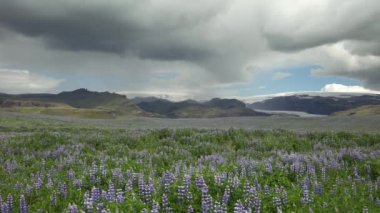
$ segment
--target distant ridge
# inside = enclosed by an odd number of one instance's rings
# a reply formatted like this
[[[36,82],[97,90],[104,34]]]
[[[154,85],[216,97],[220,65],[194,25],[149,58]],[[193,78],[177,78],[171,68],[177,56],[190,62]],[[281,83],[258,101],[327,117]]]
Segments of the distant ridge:
[[[372,94],[358,94],[352,95],[348,94],[344,95],[334,96],[330,94],[324,96],[312,95],[296,95],[280,96],[271,98],[261,101],[246,105],[253,109],[267,110],[290,111],[298,111],[313,114],[327,115],[331,115],[336,112],[343,111],[355,108],[366,105],[380,105],[380,95]]]
[[[139,102],[134,102],[142,109],[148,112],[158,114],[165,117],[176,118],[199,118],[222,117],[228,117],[251,116],[267,116],[268,114],[255,111],[246,107],[245,103],[242,102],[236,99],[225,99],[215,98],[205,102],[200,102],[193,100],[188,100],[177,102],[173,102],[163,99],[154,99],[150,98],[145,100],[141,99],[135,99]]]
[[[125,95],[107,92],[95,92],[83,88],[72,91],[67,91],[56,94],[25,94],[13,95],[0,93],[0,110],[6,111],[32,113],[37,113],[53,115],[70,116],[89,118],[119,118],[136,116],[153,117],[184,118],[201,118],[224,117],[255,116],[265,116],[269,114],[255,111],[246,107],[244,103],[236,99],[225,99],[215,98],[205,102],[200,102],[193,100],[189,100],[178,102],[173,102],[163,99],[153,97],[128,99]]]
[[[124,95],[106,92],[94,92],[83,88],[72,91],[64,92],[57,94],[22,94],[16,95],[0,94],[0,105],[3,110],[13,111],[45,113],[43,114],[71,115],[80,117],[101,118],[113,118],[129,116],[152,116],[152,114],[144,112]]]

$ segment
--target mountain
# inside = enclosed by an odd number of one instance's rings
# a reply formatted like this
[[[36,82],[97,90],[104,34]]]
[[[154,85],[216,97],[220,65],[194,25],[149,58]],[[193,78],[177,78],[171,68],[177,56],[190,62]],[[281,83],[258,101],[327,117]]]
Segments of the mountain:
[[[343,111],[366,105],[380,105],[380,95],[367,94],[365,95],[356,95],[336,96],[298,95],[294,95],[274,97],[269,99],[258,102],[256,102],[246,105],[252,109],[269,110],[286,111],[296,111],[305,112],[311,114],[330,115],[336,112]]]
[[[0,94],[0,104],[1,110],[19,112],[28,112],[58,115],[67,115],[79,117],[100,118],[114,118],[126,116],[152,116],[152,113],[146,113],[125,96],[114,93],[104,92],[95,92],[84,89],[80,89],[68,92],[62,92],[58,94],[22,94],[18,95]]]
[[[251,109],[245,107],[245,103],[235,99],[223,99],[215,98],[205,102],[198,102],[193,100],[189,100],[177,102],[173,102],[166,100],[160,99],[156,100],[142,101],[137,104],[140,108],[148,112],[158,114],[164,117],[177,118],[199,118],[222,117],[227,117],[250,116],[263,116],[268,115],[265,113],[257,112]]]
[[[135,97],[131,99],[132,102],[136,104],[138,104],[144,102],[152,102],[160,100],[164,100],[166,99],[159,98],[152,96],[148,96],[150,97]]]
[[[380,105],[364,105],[366,106],[362,106],[344,111],[336,112],[332,115],[339,116],[367,116],[376,115],[380,115]]]

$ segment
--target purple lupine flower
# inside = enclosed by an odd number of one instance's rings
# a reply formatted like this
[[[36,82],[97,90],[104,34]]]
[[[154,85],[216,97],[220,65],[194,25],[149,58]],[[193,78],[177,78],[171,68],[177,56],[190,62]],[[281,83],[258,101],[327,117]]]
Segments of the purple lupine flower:
[[[233,176],[235,177],[233,178],[231,183],[232,187],[232,188],[236,188],[240,186],[240,180],[237,176]]]
[[[206,187],[205,186],[202,190],[201,206],[202,212],[207,213],[212,211],[213,206],[213,202],[212,198],[208,193],[208,188]]]
[[[202,175],[198,176],[195,178],[195,180],[196,186],[200,189],[198,190],[202,190],[203,187],[207,186],[204,180]]]
[[[169,207],[169,203],[167,195],[164,193],[162,197],[162,210],[165,212],[167,212]]]
[[[96,186],[94,186],[91,191],[91,196],[93,200],[93,202],[98,202],[100,199],[100,189],[95,187]]]
[[[190,205],[187,210],[187,213],[195,213],[195,212],[192,206]]]
[[[254,203],[255,211],[256,213],[260,213],[261,211],[261,201],[257,194],[258,193],[255,193],[254,198],[253,205]]]
[[[133,186],[133,177],[131,177],[130,179],[129,177],[127,184],[125,186],[125,191],[127,192],[132,190]]]
[[[265,196],[269,196],[270,192],[269,186],[268,185],[264,185],[264,192]]]
[[[159,205],[157,202],[154,202],[152,208],[151,213],[159,213],[160,206]]]
[[[309,190],[309,183],[307,179],[304,180],[306,181],[304,181],[302,186],[303,192],[301,199],[301,203],[303,204],[307,204],[311,202]]]
[[[74,204],[69,204],[68,211],[70,213],[79,213],[79,211],[76,205]]]
[[[99,213],[102,213],[104,209],[103,203],[98,203],[96,207],[96,211]]]
[[[69,181],[73,179],[75,175],[75,173],[71,168],[67,173],[67,180]]]
[[[7,201],[8,208],[9,212],[12,212],[13,208],[13,198],[12,194],[8,194]]]
[[[183,186],[178,186],[178,193],[177,200],[178,198],[178,203],[182,204],[183,200],[184,200],[185,192],[185,187]]]
[[[108,200],[108,192],[105,190],[101,190],[101,198],[104,200]]]
[[[114,185],[111,181],[109,184],[109,186],[107,194],[107,200],[110,201],[114,201],[115,199],[116,194]]]
[[[215,183],[220,186],[222,183],[223,178],[222,180],[223,177],[219,174],[216,174],[214,177]]]
[[[82,184],[82,180],[78,179],[74,179],[73,181],[73,185],[77,190],[81,190]]]
[[[87,190],[84,194],[84,196],[83,203],[85,207],[88,211],[92,211],[93,207],[93,200],[88,191]]]
[[[100,173],[103,177],[107,176],[107,169],[105,167],[104,163],[102,162],[99,168],[100,172]]]
[[[147,183],[144,187],[144,198],[146,203],[149,204],[151,203],[152,194],[154,193],[153,181],[152,178],[148,178],[148,182]]]
[[[380,199],[378,198],[376,198],[375,201],[375,205],[378,207],[380,207]]]
[[[325,180],[326,178],[326,168],[324,167],[322,167],[321,172],[321,176],[322,180]]]
[[[15,185],[15,189],[19,191],[23,188],[23,185],[17,181],[17,183]]]
[[[3,203],[1,207],[1,212],[4,213],[9,213],[10,211],[8,207],[7,203]]]
[[[67,197],[67,187],[65,183],[63,183],[59,185],[59,189],[60,193],[62,199],[66,199]]]
[[[214,209],[214,213],[227,213],[227,209],[225,205],[223,204],[218,203],[220,202],[215,202]]]
[[[225,189],[222,199],[222,204],[223,204],[227,205],[229,201],[231,192],[229,187],[228,185]]]
[[[314,185],[314,193],[320,196],[322,196],[323,192],[323,184],[321,183],[317,183],[317,181]]]
[[[234,210],[233,212],[236,213],[245,213],[244,207],[240,200],[239,200],[235,203]]]
[[[123,203],[125,199],[124,196],[124,191],[123,193],[122,189],[117,189],[116,194],[116,202],[119,203]]]
[[[50,199],[51,205],[56,206],[57,204],[57,198],[56,193],[57,192],[53,191]]]
[[[142,213],[148,213],[148,210],[144,208],[141,212]]]
[[[284,188],[281,193],[282,200],[282,204],[285,206],[286,206],[288,202],[288,197],[287,192]]]
[[[43,182],[42,178],[40,174],[41,173],[36,174],[35,179],[35,180],[34,184],[36,189],[39,190],[42,188]]]
[[[280,199],[276,196],[274,196],[273,199],[273,204],[277,209],[281,209],[282,203]]]
[[[32,185],[31,187],[28,183],[25,188],[26,193],[29,195],[32,191]]]
[[[272,164],[273,163],[269,162],[265,164],[265,172],[270,173],[274,172],[273,171]]]
[[[20,213],[27,213],[27,207],[24,195],[21,195],[20,198]]]
[[[50,188],[48,189],[52,188],[53,184],[52,178],[50,172],[47,176],[47,188]]]
[[[246,177],[246,169],[243,165],[241,172],[241,177]]]

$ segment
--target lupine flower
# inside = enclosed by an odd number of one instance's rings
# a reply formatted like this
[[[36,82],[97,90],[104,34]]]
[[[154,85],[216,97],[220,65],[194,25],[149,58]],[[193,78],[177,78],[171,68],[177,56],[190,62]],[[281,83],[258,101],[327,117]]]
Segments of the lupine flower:
[[[75,173],[71,168],[67,173],[67,180],[69,180],[69,181],[73,179],[75,175]]]
[[[282,204],[281,200],[276,196],[274,196],[273,199],[273,204],[277,209],[280,208],[281,208]]]
[[[169,207],[169,203],[167,195],[164,193],[162,197],[162,207],[163,211],[167,212]]]
[[[76,205],[74,204],[69,204],[68,211],[70,213],[79,213],[79,211]]]
[[[63,183],[59,185],[59,189],[60,193],[62,199],[66,199],[67,197],[67,188],[65,183]]]
[[[21,195],[20,198],[20,208],[19,206],[20,210],[20,213],[27,213],[27,207],[24,195]]]
[[[187,213],[195,213],[194,208],[193,210],[192,206],[189,206],[187,210]]]
[[[261,201],[257,194],[255,194],[254,197],[254,201],[253,201],[255,209],[255,211],[256,213],[260,213],[261,211]]]
[[[185,187],[183,186],[178,186],[178,190],[177,197],[178,195],[177,199],[178,197],[178,203],[182,204],[181,203],[183,202],[185,194]]]
[[[114,201],[115,199],[116,194],[115,193],[115,188],[113,183],[111,182],[110,181],[109,186],[107,193],[107,200],[110,201]]]
[[[119,203],[123,203],[124,201],[125,200],[123,191],[121,189],[117,189],[116,194],[116,202]]]
[[[53,191],[50,199],[51,205],[56,206],[57,204],[57,198],[56,193],[57,192]]]
[[[234,209],[234,213],[244,213],[246,212],[243,205],[239,199],[235,204]]]
[[[306,179],[303,184],[302,186],[303,192],[301,199],[301,203],[303,204],[307,204],[311,202],[309,191],[309,187],[308,180]]]
[[[9,212],[12,212],[13,208],[13,198],[12,194],[8,194],[7,201],[8,208]]]
[[[159,205],[157,202],[154,202],[152,208],[151,213],[159,213],[160,206]]]
[[[270,192],[269,186],[268,185],[264,185],[264,192],[265,196],[269,196]]]
[[[222,203],[227,205],[229,201],[230,197],[230,193],[231,193],[229,186],[227,186],[224,192],[222,199]]]
[[[10,211],[8,206],[7,203],[3,203],[1,207],[1,212],[4,213],[9,213]]]

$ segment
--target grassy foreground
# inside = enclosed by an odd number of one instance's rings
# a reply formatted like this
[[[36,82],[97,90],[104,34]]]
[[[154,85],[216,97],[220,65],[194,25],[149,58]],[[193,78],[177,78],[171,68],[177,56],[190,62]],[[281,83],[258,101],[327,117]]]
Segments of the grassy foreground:
[[[218,130],[172,129],[152,130],[104,130],[92,128],[81,129],[69,127],[48,131],[14,131],[10,128],[2,129],[0,133],[0,178],[1,212],[190,212],[364,212],[380,212],[380,142],[380,134],[343,133],[296,133],[288,131]]]

